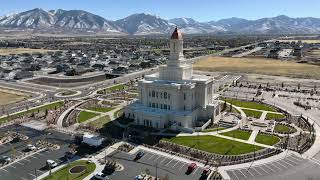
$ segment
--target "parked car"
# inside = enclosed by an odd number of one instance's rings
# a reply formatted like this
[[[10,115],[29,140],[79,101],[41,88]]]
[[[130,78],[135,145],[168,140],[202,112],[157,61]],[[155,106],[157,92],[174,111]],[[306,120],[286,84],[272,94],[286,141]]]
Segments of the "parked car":
[[[55,161],[51,160],[47,160],[46,163],[48,167],[53,168],[58,166],[58,165]]]
[[[27,150],[33,151],[37,149],[34,145],[30,144],[27,145]]]
[[[6,156],[2,156],[0,160],[1,163],[8,163],[12,161],[12,159],[10,157]]]
[[[96,179],[103,180],[109,180],[109,177],[105,174],[101,172],[99,172],[94,175],[94,176]]]
[[[193,163],[189,164],[189,165],[187,169],[188,172],[191,172],[197,168],[197,164],[196,163]]]
[[[201,176],[206,176],[207,177],[211,172],[212,171],[208,168],[205,168],[202,173]]]
[[[144,152],[140,151],[141,152],[138,152],[135,158],[135,159],[139,159],[143,157],[144,156]]]

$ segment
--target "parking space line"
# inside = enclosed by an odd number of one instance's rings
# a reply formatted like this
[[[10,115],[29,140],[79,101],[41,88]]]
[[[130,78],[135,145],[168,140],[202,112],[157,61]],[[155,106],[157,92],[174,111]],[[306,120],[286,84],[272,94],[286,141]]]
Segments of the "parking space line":
[[[276,171],[267,165],[263,165],[263,167],[265,167],[272,171],[272,172],[276,172]],[[262,167],[261,169],[263,169]]]
[[[252,169],[258,173],[260,175],[262,175],[260,172],[255,169],[255,167],[253,167],[249,169]]]
[[[36,176],[30,173],[27,173],[30,175],[34,177],[36,177]]]
[[[46,157],[46,156],[40,153],[39,153],[35,155],[39,155],[45,157]]]
[[[236,170],[239,171],[244,177],[248,177],[240,170]]]
[[[293,162],[286,159],[283,159],[283,162],[290,164],[292,166],[296,166],[298,164],[294,163],[291,163]]]
[[[290,168],[284,164],[288,164],[290,166],[294,166],[292,165],[287,163],[281,160],[279,161],[277,161],[277,162],[287,168],[286,169]],[[283,162],[284,162],[284,163],[283,164]]]
[[[35,158],[33,155],[29,156],[29,157],[36,159],[40,159],[36,157]]]
[[[145,155],[141,158],[146,158],[149,157],[147,156],[152,154],[148,153],[145,153]]]
[[[3,167],[1,170],[5,171],[5,172],[9,173],[10,172],[5,169]]]
[[[303,160],[302,158],[292,155],[293,156],[288,156],[298,161],[299,162]]]
[[[173,168],[179,163],[181,162],[179,161],[177,161],[175,165],[174,164]]]
[[[154,154],[147,159],[149,160],[154,156],[156,155]]]
[[[298,165],[298,163],[294,161],[289,159],[289,158],[284,159],[286,160],[294,164],[294,165]]]
[[[8,167],[12,167],[16,169],[16,167],[11,165],[12,164],[6,166]]]
[[[251,167],[250,169],[245,170],[252,176],[254,176],[250,171]]]
[[[46,173],[45,172],[38,169],[36,170],[38,171],[42,174]]]
[[[275,167],[279,170],[281,171],[282,169],[275,165],[274,163],[272,163],[268,164],[273,167]]]
[[[237,179],[238,180],[239,180],[239,178],[234,171],[229,171],[232,172],[234,174]]]
[[[184,162],[183,165],[178,169],[180,170],[186,165]]]
[[[286,170],[287,168],[287,167],[277,161],[273,162],[276,163],[285,168]]]
[[[174,159],[173,157],[165,166],[169,165]]]
[[[28,157],[21,160],[24,160],[30,162],[32,162],[26,158],[28,158]]]
[[[24,180],[28,180],[28,179],[21,177],[20,178]]]
[[[263,171],[267,174],[270,174],[262,168],[260,167],[262,166],[257,166],[254,168],[258,168]]]
[[[166,159],[167,161],[167,158],[163,158],[163,160],[161,160],[159,164],[162,164]]]
[[[16,162],[14,162],[19,164],[21,165],[25,165],[24,164],[18,161]]]
[[[162,156],[160,155],[155,159],[152,161],[156,161]]]
[[[201,169],[198,167],[196,167],[195,171],[194,169],[192,174],[195,174],[198,169]]]

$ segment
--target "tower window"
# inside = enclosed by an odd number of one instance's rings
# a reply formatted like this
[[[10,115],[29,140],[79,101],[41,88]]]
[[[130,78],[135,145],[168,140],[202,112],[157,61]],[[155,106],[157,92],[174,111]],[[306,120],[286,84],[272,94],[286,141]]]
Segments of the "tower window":
[[[152,97],[155,97],[155,91],[152,91]]]
[[[184,93],[184,100],[186,100],[186,93]]]
[[[167,92],[164,92],[164,99],[167,99]]]

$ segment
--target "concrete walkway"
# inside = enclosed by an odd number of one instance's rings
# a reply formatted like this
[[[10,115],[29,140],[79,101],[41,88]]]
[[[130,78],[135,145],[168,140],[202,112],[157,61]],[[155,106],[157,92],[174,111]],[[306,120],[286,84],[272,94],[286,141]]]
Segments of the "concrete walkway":
[[[254,143],[257,135],[258,135],[259,131],[257,130],[253,130],[248,140],[248,142],[253,143]]]
[[[63,128],[63,121],[65,118],[67,114],[68,114],[73,110],[80,105],[86,101],[81,101],[83,102],[80,102],[72,106],[61,114],[58,119],[57,124],[58,127]]]
[[[263,121],[265,120],[266,116],[268,113],[268,111],[263,111],[260,117],[260,120]]]

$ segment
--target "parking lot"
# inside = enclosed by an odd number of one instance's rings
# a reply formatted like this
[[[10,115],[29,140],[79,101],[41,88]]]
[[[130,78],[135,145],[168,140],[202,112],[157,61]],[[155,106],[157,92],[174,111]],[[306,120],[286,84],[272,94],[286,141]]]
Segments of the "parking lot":
[[[30,140],[24,141],[10,142],[6,144],[0,145],[0,156],[8,156],[12,158],[16,156],[22,155],[26,150],[26,145],[30,143],[31,144],[35,145],[37,140],[44,138],[45,135],[50,143],[60,144],[60,148],[57,150],[35,151],[28,156],[13,162],[0,168],[0,179],[7,180],[29,180],[33,179],[49,170],[46,166],[46,160],[50,159],[55,161],[59,164],[64,163],[64,155],[68,150],[68,146],[71,141],[71,137],[68,135],[59,132],[51,131],[46,135],[43,131],[39,131],[29,128],[21,126],[8,126],[8,127],[0,129],[0,133],[8,131],[15,131],[28,136]]]
[[[304,163],[309,160],[307,160],[292,154],[284,158],[274,162],[255,166],[254,164],[251,168],[235,169],[227,171],[228,174],[232,180],[243,180],[260,178],[260,177],[278,174],[281,172],[282,173],[293,168],[298,166]]]
[[[110,175],[110,179],[120,180],[127,179],[133,179],[137,175],[146,171],[147,169],[150,173],[150,175],[161,177],[168,177],[169,179],[180,180],[189,180],[200,179],[202,171],[205,168],[197,166],[190,174],[186,174],[189,163],[181,161],[174,157],[172,158],[163,156],[152,152],[144,151],[144,155],[140,160],[134,161],[136,154],[130,154],[122,152],[116,152],[107,158],[115,160],[120,163],[124,166],[124,170],[119,172],[115,172],[114,174]]]

